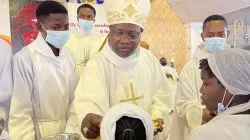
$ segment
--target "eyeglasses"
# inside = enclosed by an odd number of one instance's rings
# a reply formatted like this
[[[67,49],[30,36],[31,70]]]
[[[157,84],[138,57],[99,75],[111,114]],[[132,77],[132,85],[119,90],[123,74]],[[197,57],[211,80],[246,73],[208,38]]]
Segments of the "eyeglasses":
[[[140,35],[140,33],[137,33],[125,34],[122,32],[117,32],[111,31],[112,36],[118,40],[120,40],[125,36],[131,41],[135,41],[139,39]]]

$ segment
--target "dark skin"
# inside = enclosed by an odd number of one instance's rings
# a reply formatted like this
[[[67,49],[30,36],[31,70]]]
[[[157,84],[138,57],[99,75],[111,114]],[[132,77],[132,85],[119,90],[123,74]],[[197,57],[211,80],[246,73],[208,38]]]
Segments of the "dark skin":
[[[217,111],[218,107],[217,108],[218,103],[221,103],[226,89],[225,88],[218,80],[214,75],[210,76],[206,70],[205,71],[206,67],[205,67],[201,69],[201,78],[203,82],[202,86],[200,90],[200,93],[202,93],[201,99],[206,106],[206,110],[205,108],[204,111],[202,124],[203,123],[207,123],[217,115]],[[249,101],[249,95],[245,96],[246,95],[241,95],[235,96],[230,104],[229,103],[233,96],[229,91],[226,91],[225,99],[224,99],[223,103],[225,107],[229,104],[228,108],[229,107],[230,107],[246,103]],[[239,113],[240,114],[250,114],[249,110],[245,112]],[[208,115],[204,115],[205,113],[206,114]]]
[[[206,23],[203,30],[203,33],[201,33],[201,37],[204,42],[205,40],[205,38],[219,37],[222,38],[228,38],[228,37],[230,33],[227,29],[227,26],[225,22],[221,20],[213,20],[211,21]],[[203,112],[203,119],[202,124],[204,124],[211,120],[216,114],[214,112],[210,112],[206,109],[204,109]]]
[[[118,24],[110,26],[110,32],[108,36],[108,40],[109,44],[113,49],[115,53],[119,56],[123,58],[129,57],[130,56],[132,52],[136,50],[140,42],[141,32],[142,31],[141,27],[138,26],[133,24],[124,23],[122,24]]]
[[[42,34],[45,39],[47,35],[46,30],[61,31],[67,31],[69,30],[69,26],[68,15],[66,14],[50,14],[49,16],[45,16],[39,19],[38,18],[37,28]],[[55,47],[47,42],[47,43],[52,50],[55,56],[59,56],[59,52],[60,50]],[[42,26],[43,24],[43,28]]]
[[[123,58],[130,56],[130,55],[138,46],[140,42],[141,33],[142,29],[138,26],[133,24],[129,24],[123,23],[125,24],[118,24],[110,26],[110,31],[111,31],[108,37],[109,44],[113,49],[117,55]],[[99,137],[100,135],[100,127],[102,119],[102,116],[95,114],[90,113],[85,116],[85,117],[82,122],[81,127],[81,131],[85,138],[91,139],[95,139]],[[163,119],[160,118],[155,120],[159,123],[158,124],[157,131],[154,133],[156,134],[163,131],[163,123],[164,123]],[[88,128],[86,134],[84,131],[85,126],[86,127]],[[130,39],[128,38],[132,38],[132,40]]]
[[[201,37],[204,42],[205,40],[205,38],[219,37],[222,38],[228,38],[228,37],[230,33],[231,32],[227,30],[227,26],[225,22],[221,20],[213,20],[209,22],[208,21],[205,25],[205,28],[203,29],[203,33],[201,33]]]
[[[167,61],[166,58],[162,58],[161,57],[160,62],[163,66],[166,66],[167,65]]]
[[[88,8],[81,8],[78,13],[77,16],[78,21],[79,19],[91,21],[95,21],[95,17],[94,12],[92,9]]]

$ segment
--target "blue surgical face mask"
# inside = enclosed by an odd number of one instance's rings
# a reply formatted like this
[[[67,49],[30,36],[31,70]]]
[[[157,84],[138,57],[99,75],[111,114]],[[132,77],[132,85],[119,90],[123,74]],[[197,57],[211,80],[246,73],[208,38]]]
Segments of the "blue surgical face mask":
[[[225,107],[223,103],[225,98],[226,92],[228,90],[225,90],[223,98],[221,103],[218,103],[217,113],[220,114],[227,110],[229,105],[230,105],[231,101],[233,100],[234,96],[233,96],[226,107]]]
[[[210,53],[213,53],[219,51],[224,50],[226,39],[224,38],[215,37],[211,38],[205,38],[205,42],[204,45]]]
[[[59,49],[63,47],[67,42],[70,37],[69,32],[70,31],[61,31],[47,30],[43,27],[43,25],[41,26],[45,29],[43,30],[46,30],[47,35],[45,38],[45,41],[54,46],[54,47]]]
[[[94,23],[94,21],[91,21],[79,19],[79,23],[80,29],[84,32],[90,32],[92,30]]]

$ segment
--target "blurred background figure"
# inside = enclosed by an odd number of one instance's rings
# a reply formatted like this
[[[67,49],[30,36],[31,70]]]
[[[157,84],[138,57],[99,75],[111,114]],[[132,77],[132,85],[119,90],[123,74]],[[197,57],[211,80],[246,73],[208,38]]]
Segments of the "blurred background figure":
[[[101,47],[105,40],[106,36],[102,35],[94,26],[95,19],[96,15],[97,14],[95,9],[92,5],[88,4],[83,4],[77,8],[77,14],[78,26],[72,29],[70,34],[70,38],[66,46],[75,56],[76,58],[77,69],[80,75],[82,74],[84,67],[87,63],[89,59],[95,55],[101,48]]]
[[[140,41],[140,46],[144,48],[145,49],[149,50],[149,46],[146,42],[142,41]]]

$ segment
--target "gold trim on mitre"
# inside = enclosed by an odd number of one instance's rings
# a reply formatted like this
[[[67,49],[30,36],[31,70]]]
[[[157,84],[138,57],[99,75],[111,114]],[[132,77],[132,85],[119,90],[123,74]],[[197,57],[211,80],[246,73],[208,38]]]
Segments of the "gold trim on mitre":
[[[127,14],[129,18],[132,18],[133,15],[137,13],[137,11],[131,2],[125,9],[122,10]]]
[[[135,6],[138,2],[138,0],[125,0],[126,4],[126,7],[122,10],[118,11],[116,10],[108,11],[107,14],[107,18],[108,22],[112,24],[113,23],[126,23],[126,21],[128,21],[127,23],[130,23],[138,25],[142,27],[142,29],[147,19],[147,15],[141,14],[135,7],[137,6]]]
[[[139,3],[138,2],[138,0],[125,0],[125,3],[129,3],[133,2],[135,4]]]

